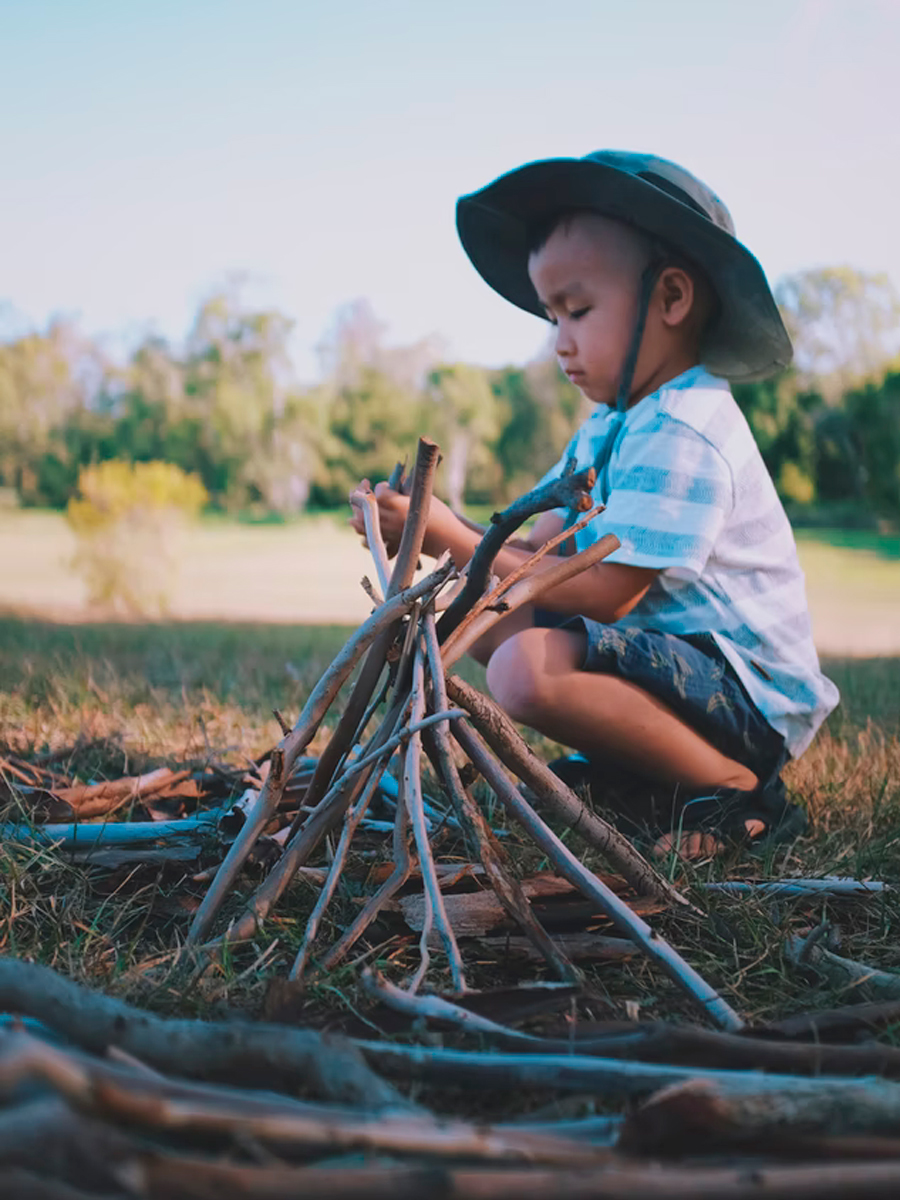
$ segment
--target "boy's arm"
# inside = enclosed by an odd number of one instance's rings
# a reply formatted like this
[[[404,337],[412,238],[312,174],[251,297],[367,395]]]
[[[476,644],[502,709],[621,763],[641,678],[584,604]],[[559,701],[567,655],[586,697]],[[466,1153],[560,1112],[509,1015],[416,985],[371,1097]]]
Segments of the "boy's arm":
[[[658,572],[654,569],[600,562],[543,595],[540,601],[541,607],[566,615],[581,615],[606,623],[612,622],[627,614],[644,595]],[[462,569],[469,561],[482,536],[482,531],[470,527],[437,498],[432,498],[423,550],[429,556],[437,557],[445,550],[449,550],[458,569]],[[503,579],[529,558],[535,548],[563,529],[563,521],[557,514],[541,514],[524,546],[507,543],[493,560],[492,572]],[[392,490],[384,483],[375,488],[384,539],[389,547],[398,544],[409,505],[408,498]],[[555,564],[556,555],[548,555],[533,567],[536,574],[545,571]],[[350,522],[359,533],[365,532],[359,515]]]

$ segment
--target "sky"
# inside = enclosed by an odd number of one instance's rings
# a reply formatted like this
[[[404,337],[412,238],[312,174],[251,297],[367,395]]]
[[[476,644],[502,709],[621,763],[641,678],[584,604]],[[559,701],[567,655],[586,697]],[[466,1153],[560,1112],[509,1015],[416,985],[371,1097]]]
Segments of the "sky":
[[[319,346],[341,304],[366,296],[398,346],[439,334],[447,358],[493,365],[528,360],[547,343],[545,323],[508,305],[480,280],[456,241],[455,198],[526,161],[607,147],[648,151],[678,161],[713,187],[731,209],[740,239],[759,257],[771,281],[809,267],[839,264],[888,273],[900,286],[900,125],[896,65],[900,58],[900,0],[345,0],[0,0],[0,303],[7,328],[44,325],[57,314],[72,318],[116,355],[152,331],[178,341],[203,298],[230,278],[241,277],[245,303],[280,309],[295,321],[291,353],[300,379],[316,378]]]

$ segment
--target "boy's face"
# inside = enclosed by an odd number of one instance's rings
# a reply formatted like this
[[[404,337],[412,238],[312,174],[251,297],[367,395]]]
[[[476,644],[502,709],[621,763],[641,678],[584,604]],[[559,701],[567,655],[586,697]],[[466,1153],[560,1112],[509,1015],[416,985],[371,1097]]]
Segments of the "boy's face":
[[[614,405],[619,379],[634,329],[641,272],[647,261],[649,251],[641,236],[619,222],[586,212],[566,219],[554,229],[544,246],[529,257],[529,275],[548,316],[556,328],[555,349],[562,369],[591,402]]]

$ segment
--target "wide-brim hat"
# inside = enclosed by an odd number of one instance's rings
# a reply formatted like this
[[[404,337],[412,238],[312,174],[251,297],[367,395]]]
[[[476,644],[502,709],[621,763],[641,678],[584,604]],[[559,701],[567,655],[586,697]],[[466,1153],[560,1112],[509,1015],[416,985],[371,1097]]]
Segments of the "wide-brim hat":
[[[524,310],[546,317],[528,274],[529,232],[536,224],[560,211],[589,210],[631,224],[702,268],[715,290],[719,303],[718,312],[705,336],[701,361],[713,373],[737,382],[765,378],[789,365],[793,348],[759,261],[736,239],[731,214],[711,189],[682,168],[660,157],[601,149],[582,158],[558,158],[535,161],[503,175],[480,190],[460,198],[457,205],[457,228],[464,248],[480,275],[500,294]]]

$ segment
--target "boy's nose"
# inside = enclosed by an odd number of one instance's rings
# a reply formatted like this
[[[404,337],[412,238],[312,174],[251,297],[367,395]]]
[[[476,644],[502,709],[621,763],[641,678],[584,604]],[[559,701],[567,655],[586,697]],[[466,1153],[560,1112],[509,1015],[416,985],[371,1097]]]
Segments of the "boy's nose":
[[[568,357],[573,353],[574,347],[573,341],[570,335],[564,330],[562,326],[558,326],[555,341],[555,350],[558,357]]]

